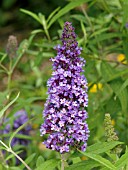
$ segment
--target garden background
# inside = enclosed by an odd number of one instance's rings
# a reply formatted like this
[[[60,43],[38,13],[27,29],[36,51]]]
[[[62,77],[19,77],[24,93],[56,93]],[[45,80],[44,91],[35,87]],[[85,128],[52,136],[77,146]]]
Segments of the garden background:
[[[89,104],[87,109],[89,118],[88,116],[87,122],[89,126],[90,134],[88,142],[87,152],[71,151],[70,155],[68,155],[67,162],[65,169],[70,170],[75,168],[78,170],[105,169],[128,169],[128,153],[127,149],[128,141],[128,11],[128,0],[66,0],[61,1],[57,0],[42,0],[32,1],[28,0],[24,1],[18,0],[2,0],[0,3],[0,68],[0,146],[0,170],[19,170],[26,169],[24,164],[18,160],[16,155],[19,155],[31,169],[36,170],[54,169],[59,170],[61,162],[60,159],[60,154],[55,151],[46,149],[42,142],[44,138],[40,137],[40,127],[43,122],[42,113],[47,96],[47,80],[51,77],[52,71],[52,63],[49,59],[56,56],[56,52],[53,47],[61,43],[60,39],[65,21],[71,22],[75,29],[79,46],[83,48],[81,56],[86,60],[85,71],[84,73],[88,82],[88,92]],[[18,112],[23,112],[27,115],[26,122],[20,120],[21,124],[14,128],[16,116],[14,115]],[[109,127],[112,131],[108,133],[105,122],[105,114],[111,116],[111,121],[108,120]],[[19,140],[17,145],[11,146],[15,139]],[[114,134],[117,138],[110,138]],[[112,152],[118,147],[118,151]]]

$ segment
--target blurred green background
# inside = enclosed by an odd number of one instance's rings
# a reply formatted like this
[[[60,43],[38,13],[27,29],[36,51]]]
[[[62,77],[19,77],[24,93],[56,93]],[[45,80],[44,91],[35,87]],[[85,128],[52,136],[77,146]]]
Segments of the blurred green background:
[[[46,148],[40,143],[44,140],[40,136],[39,128],[43,121],[42,116],[42,112],[47,95],[47,89],[46,85],[47,81],[51,76],[52,70],[52,63],[48,60],[52,57],[56,56],[56,51],[52,48],[61,43],[60,39],[63,27],[65,21],[71,21],[75,29],[79,46],[83,47],[82,56],[86,61],[85,76],[87,77],[89,90],[88,89],[89,101],[88,109],[89,117],[87,121],[89,125],[90,133],[90,137],[88,143],[90,145],[100,141],[106,141],[104,127],[104,119],[105,113],[110,113],[112,119],[112,123],[120,140],[127,144],[128,144],[128,25],[128,0],[115,0],[111,1],[107,0],[78,0],[74,1],[56,0],[40,0],[35,1],[25,0],[2,0],[0,3],[0,14],[1,18],[0,23],[0,64],[2,64],[0,71],[0,110],[7,105],[16,95],[19,90],[20,92],[20,96],[14,105],[6,111],[6,117],[11,117],[15,112],[21,109],[25,109],[30,117],[36,118],[31,123],[33,127],[32,142],[27,154],[30,155],[36,151],[37,157],[41,154],[46,160],[54,156],[55,152],[50,152],[46,155]],[[13,57],[12,65],[17,63],[15,68],[12,73],[11,80],[9,80],[10,63],[9,54],[7,54],[6,47],[9,35],[14,35],[17,37],[18,41],[17,57]],[[30,165],[35,168],[34,161]],[[52,13],[57,7],[58,9],[54,14]],[[48,19],[51,13],[53,14],[50,19]],[[8,69],[3,70],[3,66]],[[10,81],[10,85],[8,86],[8,81]],[[26,9],[21,11],[20,8]],[[31,13],[25,10],[33,12]]]

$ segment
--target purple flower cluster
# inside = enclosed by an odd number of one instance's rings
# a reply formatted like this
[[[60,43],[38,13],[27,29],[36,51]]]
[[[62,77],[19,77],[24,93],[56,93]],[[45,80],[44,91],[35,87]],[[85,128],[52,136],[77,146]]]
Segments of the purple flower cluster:
[[[4,131],[3,129],[0,133],[4,134],[8,134],[12,131],[10,130],[14,131],[16,130],[21,126],[28,121],[28,117],[26,111],[24,110],[20,110],[14,114],[14,121],[12,127],[10,123],[9,124],[10,119],[7,119],[6,121],[7,125],[5,126]],[[14,137],[12,140],[11,146],[13,147],[14,146],[18,144],[21,145],[26,145],[24,146],[28,145],[29,141],[30,143],[30,140],[22,138]],[[18,134],[25,135],[27,136],[31,134],[30,133],[31,129],[32,129],[30,125],[26,125],[25,127],[18,132]]]
[[[43,142],[46,146],[46,147],[50,149],[55,150],[61,153],[69,152],[69,150],[73,148],[77,148],[83,151],[86,151],[87,142],[89,135],[89,131],[88,126],[86,122],[87,117],[88,117],[87,113],[85,109],[88,105],[87,85],[87,82],[85,76],[80,74],[84,71],[82,68],[85,64],[85,60],[79,56],[81,53],[82,48],[79,48],[76,39],[76,35],[72,26],[71,22],[65,22],[64,29],[62,35],[62,46],[58,45],[55,49],[57,50],[57,56],[51,59],[53,62],[53,70],[52,77],[48,80],[47,84],[48,88],[48,93],[49,95],[45,104],[44,113],[43,111],[44,118],[44,122],[41,126],[40,133],[41,131],[41,136],[46,135],[44,134],[49,134],[47,140]]]

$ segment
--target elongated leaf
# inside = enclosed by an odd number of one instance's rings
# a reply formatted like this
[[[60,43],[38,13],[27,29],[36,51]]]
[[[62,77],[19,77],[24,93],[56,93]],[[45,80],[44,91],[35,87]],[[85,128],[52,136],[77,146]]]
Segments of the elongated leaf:
[[[124,113],[127,113],[128,101],[127,102],[128,96],[128,92],[126,88],[121,91],[122,92],[118,94],[118,91],[121,87],[123,83],[124,82],[120,79],[121,80],[116,80],[111,82],[110,85],[115,94],[117,95],[119,99],[121,104],[122,110]]]
[[[116,71],[110,66],[111,65],[106,62],[102,62],[101,65],[101,71],[103,79],[107,82],[112,79],[112,78],[116,73]]]
[[[30,163],[31,163],[31,161],[35,158],[36,154],[37,153],[34,153],[28,157],[25,161],[27,165]],[[22,169],[25,167],[23,163],[20,167]]]
[[[87,33],[84,25],[82,21],[81,22],[81,26],[84,36],[84,41],[86,45],[87,39]]]
[[[20,130],[24,128],[28,123],[34,119],[33,117],[32,119],[31,119],[22,125],[15,131],[14,131],[10,137],[9,142],[9,147],[11,147],[11,144],[12,140]]]
[[[123,38],[123,46],[124,52],[127,60],[128,62],[128,35],[125,35],[127,36]],[[127,13],[128,13],[128,12],[127,11]]]
[[[123,75],[128,73],[128,69],[123,70],[119,72],[116,71],[110,66],[111,65],[106,62],[102,62],[101,65],[101,71],[103,74],[102,73],[104,80],[105,78],[106,83],[107,82],[111,81],[119,77],[123,76]]]
[[[128,8],[128,1],[127,0],[123,0],[123,10],[122,8],[123,14],[123,19],[122,26],[123,28],[128,20],[128,10],[127,12]]]
[[[95,35],[97,35],[107,31],[109,28],[105,28],[101,29],[97,31],[96,31],[92,34],[91,34],[90,38],[95,37]]]
[[[31,140],[32,139],[31,136],[29,136],[21,134],[17,134],[14,136],[20,139],[24,139]]]
[[[3,55],[1,59],[0,58],[0,63],[2,63],[2,62],[7,56],[6,52],[5,55],[3,52]]]
[[[96,41],[100,42],[101,41],[108,40],[109,39],[118,37],[118,38],[123,36],[119,33],[105,33],[103,34],[97,35],[97,39],[93,39],[91,40],[91,44],[94,44],[98,42]]]
[[[16,97],[6,106],[0,111],[0,118],[1,118],[7,109],[18,99],[20,93],[18,93]]]
[[[111,149],[120,144],[123,144],[123,142],[116,141],[113,141],[109,142],[99,142],[90,146],[88,146],[86,152],[97,154],[103,153]]]
[[[47,30],[47,25],[46,20],[44,15],[41,14],[43,13],[39,13],[38,16],[40,20],[40,22],[43,26],[45,31],[46,28]]]
[[[40,23],[41,23],[39,17],[34,13],[30,11],[24,9],[20,9],[20,11],[30,16]]]
[[[118,97],[120,101],[123,112],[126,113],[127,111],[128,101],[127,103],[128,95],[127,89],[124,88],[121,93],[118,94],[119,89],[122,87],[123,82],[121,78],[115,79],[118,77],[119,77],[125,73],[127,73],[128,71],[128,69],[125,70],[120,73],[118,71],[118,73],[106,62],[102,62],[101,67],[101,71],[103,79],[107,82],[111,81],[110,84],[111,87],[113,91]]]
[[[69,16],[74,19],[82,22],[86,24],[88,23],[86,19],[85,21],[85,16],[84,16],[80,14],[76,14]]]
[[[35,34],[43,32],[45,32],[41,29],[37,29],[33,31],[32,30],[31,34]]]
[[[124,69],[126,70],[123,70],[119,72],[116,73],[112,76],[111,77],[108,81],[110,81],[122,76],[123,76],[123,75],[128,73],[128,69]]]
[[[50,28],[53,23],[62,16],[68,12],[72,9],[76,7],[81,5],[82,4],[91,1],[89,0],[75,0],[71,2],[63,8],[55,15],[54,16],[49,22],[48,24],[48,28]]]
[[[38,167],[34,170],[52,170],[58,165],[59,161],[60,160],[54,159],[50,159],[52,160],[49,160],[43,163]]]
[[[104,158],[99,155],[98,155],[91,153],[83,152],[79,150],[80,153],[92,159],[101,164],[101,165],[106,167],[112,170],[116,170],[116,168],[111,162]]]
[[[8,157],[7,156],[5,160],[7,161],[12,158],[16,156],[15,155],[11,153],[10,153]],[[22,152],[23,151],[20,151],[16,152],[16,154],[18,154]]]
[[[90,170],[95,167],[101,166],[99,163],[93,160],[86,160],[88,161],[83,161],[79,163],[76,163],[64,169],[67,170],[86,170],[84,169],[89,170]]]
[[[122,12],[123,10],[123,16],[122,29],[125,27],[128,20],[128,1],[127,0],[123,0],[123,7]],[[128,36],[127,33],[123,39],[123,47],[127,61],[128,61],[128,40],[127,42],[128,38]]]
[[[116,93],[117,97],[122,91],[122,90],[128,86],[128,79],[126,79],[126,80],[122,85],[118,92]]]
[[[115,165],[117,168],[118,169],[119,169],[125,166],[128,162],[128,150],[126,153],[122,155],[120,159],[115,163]]]
[[[56,13],[59,11],[60,7],[59,7],[55,9],[49,16],[47,20],[47,24],[49,21],[55,14]]]

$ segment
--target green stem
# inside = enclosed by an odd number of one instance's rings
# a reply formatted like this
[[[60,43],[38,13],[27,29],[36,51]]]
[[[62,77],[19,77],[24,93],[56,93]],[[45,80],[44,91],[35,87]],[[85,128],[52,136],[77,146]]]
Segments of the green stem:
[[[9,68],[8,73],[8,80],[7,89],[9,93],[10,91],[11,79],[13,71],[12,70],[12,60],[10,60]]]
[[[64,154],[61,154],[61,170],[64,170],[65,164]]]
[[[17,58],[16,62],[14,63],[11,69],[11,71],[12,73],[20,60],[23,54],[22,52]]]
[[[28,170],[32,170],[31,169],[21,158],[22,157],[19,157],[11,148],[10,152],[20,160]]]
[[[61,170],[64,170],[66,166],[67,167],[68,167],[68,163],[65,161],[68,159],[69,153],[63,153],[65,154],[61,154]]]
[[[8,80],[7,89],[8,93],[10,91],[11,81],[12,73],[10,72],[8,72]]]
[[[0,62],[0,66],[7,74],[8,70],[5,68],[7,67],[4,67]]]
[[[7,151],[12,153],[16,158],[17,156],[17,160],[18,158],[24,165],[28,170],[31,170],[31,168],[23,161],[21,157],[18,156],[13,150],[0,140],[0,143],[5,147]]]

